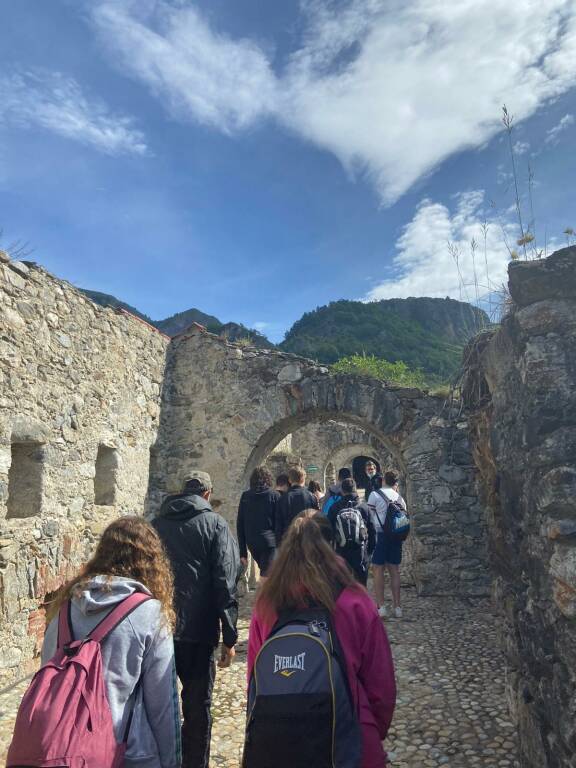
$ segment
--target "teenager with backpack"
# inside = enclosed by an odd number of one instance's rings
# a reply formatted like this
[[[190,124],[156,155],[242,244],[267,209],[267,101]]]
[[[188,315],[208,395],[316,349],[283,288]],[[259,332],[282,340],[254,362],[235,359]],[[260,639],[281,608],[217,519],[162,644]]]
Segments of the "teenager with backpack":
[[[322,513],[327,517],[331,507],[336,501],[340,501],[342,497],[342,489],[341,485],[343,480],[351,478],[352,476],[351,470],[347,467],[343,467],[338,470],[338,479],[337,483],[330,485],[327,490],[322,507]]]
[[[393,471],[387,471],[384,476],[384,483],[375,482],[375,488],[369,496],[368,503],[372,512],[377,538],[376,545],[372,559],[375,593],[379,615],[386,618],[387,612],[385,604],[385,568],[389,574],[393,605],[394,618],[402,618],[402,611],[400,599],[400,566],[402,559],[402,542],[409,533],[410,526],[406,511],[406,504],[398,491],[399,476]],[[400,524],[399,531],[393,530],[396,523]]]
[[[385,768],[386,756],[381,743],[388,731],[394,710],[396,691],[392,657],[386,633],[371,599],[327,541],[330,528],[320,515],[306,511],[292,523],[257,599],[250,628],[248,651],[249,696],[243,768],[308,768],[312,766],[343,768]],[[325,533],[320,522],[328,529]]]
[[[42,649],[42,667],[36,674],[20,706],[13,739],[8,755],[7,766],[81,766],[88,768],[179,768],[181,764],[180,743],[180,722],[171,631],[174,622],[172,573],[159,537],[152,527],[140,517],[124,517],[115,521],[104,531],[94,555],[77,576],[65,586],[51,608],[54,615],[47,628]]]
[[[366,587],[371,558],[376,542],[376,536],[370,510],[367,504],[361,502],[357,493],[355,481],[351,478],[343,479],[341,484],[342,498],[334,503],[329,510],[328,518],[333,530],[335,551],[345,560],[359,582]]]

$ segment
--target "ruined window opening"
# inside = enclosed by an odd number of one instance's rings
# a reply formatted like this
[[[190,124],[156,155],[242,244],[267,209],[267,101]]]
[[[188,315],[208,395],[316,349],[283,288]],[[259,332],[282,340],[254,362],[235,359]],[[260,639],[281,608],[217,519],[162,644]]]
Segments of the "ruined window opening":
[[[39,515],[41,511],[44,461],[44,453],[42,444],[31,442],[24,442],[20,443],[13,443],[11,447],[11,463],[9,471],[8,490],[7,517],[14,519],[18,518],[22,519]]]
[[[116,500],[118,460],[118,453],[116,449],[102,444],[98,448],[95,469],[94,486],[95,504],[102,506],[110,506],[115,504]]]

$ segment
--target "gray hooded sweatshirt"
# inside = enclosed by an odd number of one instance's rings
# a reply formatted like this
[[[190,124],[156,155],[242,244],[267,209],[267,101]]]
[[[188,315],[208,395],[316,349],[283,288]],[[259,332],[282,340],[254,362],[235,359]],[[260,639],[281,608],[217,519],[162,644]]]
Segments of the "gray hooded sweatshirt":
[[[129,733],[125,764],[127,768],[179,768],[181,764],[180,733],[180,718],[172,636],[163,623],[159,601],[152,599],[140,605],[122,621],[102,643],[102,658],[105,683],[117,741],[122,740],[132,707],[134,714]],[[90,581],[80,596],[72,599],[71,620],[75,640],[83,638],[107,615],[113,606],[134,592],[150,593],[141,583],[127,578],[97,576]],[[54,617],[47,628],[42,649],[42,663],[46,663],[57,652],[58,618]]]

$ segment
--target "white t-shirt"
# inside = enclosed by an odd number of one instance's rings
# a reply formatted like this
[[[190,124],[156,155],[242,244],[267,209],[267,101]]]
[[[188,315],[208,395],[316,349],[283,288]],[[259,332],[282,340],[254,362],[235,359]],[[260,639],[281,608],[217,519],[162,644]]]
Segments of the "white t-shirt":
[[[376,533],[383,533],[382,523],[384,523],[388,507],[388,503],[381,497],[379,493],[372,491],[368,500],[368,504],[371,510],[372,518]],[[404,500],[393,488],[383,486],[381,491],[389,501],[399,501],[406,510],[406,505]]]

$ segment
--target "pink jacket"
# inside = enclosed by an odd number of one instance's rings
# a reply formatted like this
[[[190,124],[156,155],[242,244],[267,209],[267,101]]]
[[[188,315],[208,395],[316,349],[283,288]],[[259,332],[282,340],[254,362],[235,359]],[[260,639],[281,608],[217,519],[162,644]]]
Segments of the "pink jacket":
[[[334,623],[346,660],[349,682],[362,730],[363,750],[361,768],[384,768],[386,757],[381,742],[385,737],[391,724],[396,698],[396,688],[392,656],[386,632],[372,600],[363,588],[348,588],[341,595],[336,604]],[[250,677],[257,653],[267,638],[274,623],[265,622],[255,610],[251,621],[248,649],[248,677]]]

